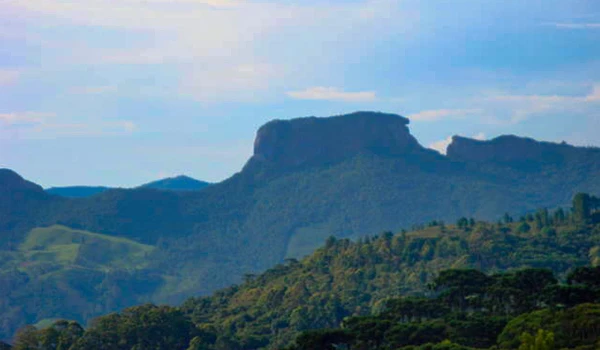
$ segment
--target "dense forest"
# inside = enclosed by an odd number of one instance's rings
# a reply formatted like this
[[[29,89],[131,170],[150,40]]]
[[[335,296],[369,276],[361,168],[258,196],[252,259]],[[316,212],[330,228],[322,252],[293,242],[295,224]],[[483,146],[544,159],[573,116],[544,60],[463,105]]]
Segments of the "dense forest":
[[[228,179],[196,191],[168,191],[146,188],[109,190],[87,198],[68,198],[52,195],[10,170],[0,169],[0,281],[7,294],[0,304],[0,339],[8,339],[20,325],[44,323],[60,318],[73,319],[83,324],[95,317],[145,302],[179,304],[190,296],[209,295],[218,289],[242,282],[245,274],[257,274],[288,259],[299,259],[313,252],[330,236],[355,240],[366,235],[388,231],[398,232],[415,224],[437,220],[452,222],[459,217],[495,220],[500,212],[518,216],[544,206],[551,209],[568,206],[573,194],[579,192],[600,193],[600,149],[577,147],[506,135],[486,142],[456,137],[445,156],[424,147],[409,133],[408,119],[395,115],[367,111],[329,118],[303,118],[268,122],[258,130],[254,153],[242,170]],[[408,234],[406,244],[433,246],[460,243],[450,254],[458,253],[465,262],[455,261],[453,256],[416,262],[424,269],[418,274],[402,276],[414,285],[448,263],[490,265],[485,259],[484,236],[478,243],[476,235],[490,233],[494,245],[512,247],[538,238],[510,234],[503,243],[496,227],[473,228],[468,239],[461,230],[447,225],[448,236],[441,235],[442,226],[435,226],[416,235]],[[583,258],[583,251],[553,248],[558,271]],[[526,259],[543,260],[542,248],[533,243],[534,251],[522,252]],[[528,261],[504,262],[495,267],[526,265]],[[482,256],[466,254],[462,249],[465,245]],[[516,232],[516,222],[506,226]],[[586,247],[595,245],[587,241],[582,243]],[[403,260],[403,264],[413,264],[412,260]],[[565,226],[556,230],[576,229]]]
[[[397,349],[416,350],[485,349],[495,347],[501,349],[598,349],[600,337],[600,199],[586,194],[577,194],[571,209],[541,210],[515,219],[507,214],[500,220],[492,223],[462,217],[454,225],[435,220],[410,232],[388,233],[356,240],[329,238],[323,247],[302,260],[291,259],[259,275],[246,274],[244,283],[221,290],[208,297],[191,298],[178,307],[142,305],[97,318],[85,327],[74,321],[59,320],[46,327],[26,326],[14,338],[14,349],[256,349],[260,348],[317,349]]]

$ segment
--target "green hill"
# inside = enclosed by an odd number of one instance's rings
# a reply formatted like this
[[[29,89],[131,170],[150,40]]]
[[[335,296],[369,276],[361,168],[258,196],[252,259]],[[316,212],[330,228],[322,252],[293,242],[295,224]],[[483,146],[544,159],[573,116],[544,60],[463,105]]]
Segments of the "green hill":
[[[197,191],[163,191],[147,188],[110,190],[88,198],[65,198],[51,195],[9,170],[0,170],[0,268],[3,284],[10,290],[39,291],[28,293],[29,299],[21,299],[17,292],[0,305],[0,336],[7,337],[19,325],[60,317],[87,320],[93,315],[146,301],[176,304],[193,295],[204,295],[242,281],[244,274],[261,272],[289,258],[300,258],[316,249],[329,236],[355,239],[374,232],[396,231],[434,220],[453,221],[459,217],[475,217],[480,220],[496,220],[499,213],[527,214],[541,207],[556,208],[567,205],[576,192],[600,193],[600,150],[537,141],[510,136],[484,142],[456,138],[446,157],[423,147],[409,132],[407,119],[396,115],[366,112],[328,118],[302,118],[269,122],[258,130],[253,155],[241,171],[224,181]],[[26,264],[36,265],[41,275],[28,275],[13,267],[25,259],[21,250],[32,230],[56,225],[125,239],[153,248],[144,261],[128,256],[129,251],[112,245],[88,250],[87,254],[79,254],[82,263],[62,274],[61,280],[41,278],[44,271],[54,271],[83,248],[68,244],[29,252]],[[126,268],[116,267],[105,271],[105,266],[121,260]],[[66,294],[86,302],[67,303]],[[100,306],[90,302],[100,294]],[[18,307],[27,301],[36,307]],[[91,270],[83,263],[90,258]],[[40,287],[53,293],[39,293]],[[59,313],[68,309],[71,316]]]
[[[150,274],[145,269],[149,264],[149,256],[155,248],[126,239],[90,232],[70,229],[63,226],[56,225],[31,230],[17,250],[0,253],[2,264],[0,271],[0,289],[2,293],[3,326],[5,334],[11,334],[26,320],[35,322],[50,319],[67,318],[81,321],[138,302],[142,296],[147,295],[162,284],[163,279],[160,275]]]
[[[274,348],[289,344],[301,332],[305,330],[335,328],[348,316],[368,315],[379,312],[388,298],[412,295],[429,295],[428,287],[442,270],[475,268],[488,273],[494,273],[529,268],[546,268],[554,272],[563,279],[567,272],[577,266],[596,265],[600,262],[600,220],[594,225],[577,223],[573,217],[561,210],[551,214],[544,210],[515,222],[508,216],[504,222],[494,224],[461,219],[457,225],[446,225],[436,222],[412,232],[396,234],[387,233],[353,242],[346,239],[329,238],[324,246],[308,257],[300,261],[291,260],[258,276],[247,276],[246,283],[223,290],[210,297],[190,299],[181,307],[191,315],[194,322],[214,326],[220,335],[244,348],[244,344],[254,342]]]
[[[589,267],[600,263],[600,199],[581,194],[575,197],[573,210],[541,211],[515,219],[506,214],[501,222],[492,223],[460,218],[454,226],[435,221],[409,232],[386,233],[353,241],[331,237],[314,253],[299,261],[291,259],[259,275],[246,275],[244,283],[221,290],[210,296],[189,299],[178,308],[145,304],[98,318],[85,330],[76,324],[60,320],[46,329],[25,328],[17,338],[17,346],[29,339],[58,339],[70,350],[99,348],[122,349],[142,348],[195,349],[280,349],[285,347],[292,350],[337,349],[467,350],[472,349],[516,349],[520,344],[543,343],[553,348],[593,350],[600,340],[600,267]]]

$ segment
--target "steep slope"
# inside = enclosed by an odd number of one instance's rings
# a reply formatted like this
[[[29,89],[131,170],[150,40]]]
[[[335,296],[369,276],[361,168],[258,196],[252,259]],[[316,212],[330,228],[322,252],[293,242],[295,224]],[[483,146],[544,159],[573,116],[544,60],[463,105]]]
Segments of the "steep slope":
[[[467,220],[461,226],[433,224],[416,231],[396,234],[387,233],[355,242],[330,238],[323,247],[301,261],[290,260],[257,276],[248,275],[245,283],[218,292],[210,297],[190,299],[181,307],[191,315],[196,323],[213,325],[224,338],[228,338],[242,348],[251,341],[271,348],[280,348],[294,339],[298,333],[305,330],[337,327],[345,317],[370,314],[379,311],[388,298],[404,295],[427,295],[429,285],[441,270],[475,268],[487,272],[508,271],[523,268],[548,268],[564,278],[566,272],[577,266],[596,265],[600,262],[600,223],[586,225],[575,222],[563,212],[549,213],[540,210],[535,216],[515,222],[495,224],[480,222],[469,224]]]
[[[459,154],[450,150],[448,158],[422,147],[409,132],[407,119],[395,115],[367,112],[327,118],[306,118],[269,122],[258,130],[253,156],[241,171],[223,182],[209,186],[199,191],[165,191],[148,188],[110,190],[91,197],[69,199],[49,195],[13,174],[0,182],[11,194],[0,197],[0,224],[3,250],[14,250],[24,241],[31,229],[59,224],[73,229],[120,237],[154,247],[142,272],[151,275],[160,275],[161,282],[140,299],[161,302],[178,302],[191,295],[205,294],[240,281],[243,274],[262,271],[289,257],[300,257],[311,252],[330,235],[355,238],[370,233],[407,228],[415,224],[439,219],[450,221],[462,216],[496,220],[499,212],[523,213],[542,207],[555,207],[567,204],[575,192],[600,193],[600,150],[571,147],[559,162],[554,157],[535,163],[538,156],[544,159],[547,147],[568,147],[542,143],[540,152],[531,154],[529,160],[520,160],[523,164],[536,163],[533,167],[481,157],[469,157],[469,150],[478,148],[468,143]],[[25,314],[20,318],[31,323],[40,319],[38,314]],[[82,308],[81,315],[91,315],[90,311]]]
[[[52,201],[49,195],[45,193],[41,187],[31,182],[25,180],[19,175],[13,171],[8,169],[0,169],[0,250],[9,249],[14,249],[23,233],[34,227],[39,223],[40,215],[47,209],[48,205]]]

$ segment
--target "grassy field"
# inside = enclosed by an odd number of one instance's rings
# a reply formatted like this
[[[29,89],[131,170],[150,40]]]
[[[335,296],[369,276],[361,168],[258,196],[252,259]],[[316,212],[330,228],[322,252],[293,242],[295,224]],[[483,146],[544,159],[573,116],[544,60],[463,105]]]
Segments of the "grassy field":
[[[53,264],[64,266],[80,266],[88,268],[104,270],[117,267],[135,269],[143,268],[147,263],[146,257],[153,251],[154,247],[135,242],[128,239],[79,230],[75,230],[64,226],[55,225],[48,227],[32,229],[18,249],[23,255],[22,266],[27,267],[38,263]]]

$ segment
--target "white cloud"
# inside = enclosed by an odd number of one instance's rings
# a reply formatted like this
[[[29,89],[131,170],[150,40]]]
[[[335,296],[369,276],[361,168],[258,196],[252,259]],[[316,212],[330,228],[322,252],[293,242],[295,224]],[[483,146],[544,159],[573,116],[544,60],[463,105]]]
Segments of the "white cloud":
[[[222,64],[213,64],[210,68],[198,65],[188,68],[189,73],[183,76],[180,80],[178,93],[189,96],[199,101],[206,102],[216,102],[224,100],[252,101],[258,98],[263,91],[270,87],[270,83],[278,78],[282,73],[279,68],[272,65],[259,63],[244,63],[240,64],[228,63]]]
[[[436,110],[427,110],[412,114],[407,117],[412,121],[421,121],[425,122],[438,121],[444,119],[453,119],[462,118],[473,115],[479,114],[483,111],[480,109],[440,109]]]
[[[473,136],[474,139],[477,140],[481,141],[486,140],[486,134],[482,132],[479,133]]]
[[[311,87],[304,90],[287,92],[287,95],[295,99],[310,100],[327,100],[332,101],[355,102],[365,102],[374,101],[376,98],[376,92],[372,91],[346,92],[334,87]]]
[[[21,72],[17,70],[5,69],[0,69],[0,86],[5,85],[9,85],[15,83],[19,78],[21,74]]]
[[[21,31],[42,36],[33,43],[43,46],[44,67],[54,69],[53,64],[65,66],[65,71],[83,65],[142,65],[151,64],[180,74],[179,80],[169,80],[166,86],[139,87],[141,91],[153,90],[152,94],[166,95],[181,92],[203,101],[227,101],[255,99],[268,87],[272,95],[283,90],[293,79],[295,85],[306,84],[307,76],[323,69],[323,65],[330,64],[332,53],[323,52],[322,48],[349,44],[339,38],[360,34],[361,43],[380,36],[381,27],[389,23],[396,32],[406,35],[420,16],[408,15],[407,9],[394,0],[371,0],[337,3],[333,2],[309,3],[298,2],[203,0],[126,0],[116,1],[98,0],[72,1],[50,0],[0,0],[0,13],[22,20]],[[91,27],[110,29],[109,36],[122,31],[127,44],[106,41],[95,37],[88,41],[87,33]],[[315,43],[301,53],[311,62],[304,67],[298,62],[291,62],[287,53],[309,38]],[[38,23],[56,28],[68,28],[70,33],[78,32],[72,28],[84,27],[82,34],[58,38],[51,30],[47,33],[29,22]],[[361,100],[372,99],[369,92],[352,97]],[[274,56],[269,46],[272,42],[279,47]],[[56,45],[40,45],[42,41],[54,41]],[[248,63],[259,69],[243,69]],[[331,50],[335,56],[343,50]],[[126,91],[127,86],[118,85]]]
[[[435,150],[442,154],[446,154],[448,146],[451,144],[452,140],[452,136],[450,136],[445,139],[431,143],[428,147],[431,149]]]
[[[590,86],[590,91],[584,95],[522,95],[498,94],[484,99],[484,102],[488,103],[488,108],[494,108],[497,110],[503,110],[510,115],[508,119],[493,118],[489,119],[490,123],[495,124],[516,124],[526,120],[533,116],[539,115],[550,112],[577,113],[588,110],[591,106],[600,101],[600,83],[595,83]]]
[[[99,136],[128,134],[134,132],[138,126],[133,122],[128,120],[106,121],[79,122],[66,120],[62,120],[56,113],[32,112],[12,112],[10,113],[0,113],[0,139],[14,138],[21,139],[49,139],[61,137]]]
[[[74,94],[101,94],[105,93],[116,92],[117,90],[117,86],[115,85],[107,85],[103,86],[82,86],[74,87],[70,89],[70,92]]]
[[[600,23],[553,23],[549,25],[551,25],[557,28],[562,29],[600,29]]]
[[[11,113],[0,113],[0,121],[4,126],[27,125],[33,125],[40,124],[45,122],[47,118],[57,116],[53,113],[29,112],[13,112]]]
[[[448,146],[452,143],[453,136],[450,136],[446,138],[429,144],[428,148],[432,149],[444,155],[447,154],[447,150]],[[486,140],[486,137],[485,133],[481,132],[472,136],[473,139],[477,140],[482,141]]]

